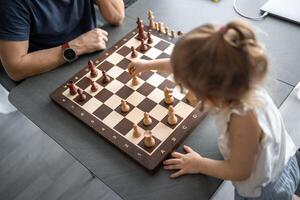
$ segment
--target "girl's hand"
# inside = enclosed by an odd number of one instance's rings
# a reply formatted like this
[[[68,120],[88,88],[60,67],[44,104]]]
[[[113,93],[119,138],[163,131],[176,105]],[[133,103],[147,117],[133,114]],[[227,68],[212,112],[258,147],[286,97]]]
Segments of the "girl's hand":
[[[163,162],[165,171],[166,170],[178,170],[178,171],[170,175],[171,178],[175,178],[185,174],[191,174],[200,173],[200,167],[203,157],[194,151],[189,147],[185,145],[184,144],[184,149],[187,153],[186,154],[182,154],[177,152],[173,152],[171,155],[175,158],[169,159]]]
[[[144,71],[145,71],[149,70],[147,69],[147,65],[149,62],[148,60],[140,59],[134,59],[128,66],[128,70],[130,74],[134,76],[139,74]]]

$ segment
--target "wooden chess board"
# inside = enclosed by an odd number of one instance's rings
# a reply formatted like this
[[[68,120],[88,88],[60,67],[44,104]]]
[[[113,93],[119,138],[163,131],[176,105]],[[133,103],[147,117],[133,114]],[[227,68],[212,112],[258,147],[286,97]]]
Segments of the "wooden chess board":
[[[136,30],[133,30],[113,46],[101,54],[94,62],[99,72],[97,77],[92,78],[87,65],[80,71],[68,80],[51,94],[51,98],[57,103],[94,130],[98,134],[117,147],[147,169],[151,171],[155,170],[164,159],[168,156],[203,118],[206,114],[201,112],[190,105],[185,98],[185,94],[181,93],[180,87],[175,84],[172,74],[168,74],[156,71],[151,71],[145,72],[139,77],[140,83],[136,86],[132,86],[131,81],[131,77],[128,72],[127,68],[131,58],[131,46],[137,49],[138,58],[146,59],[169,58],[177,38],[173,38],[168,35],[160,33],[156,30],[152,30],[152,36],[153,42],[148,50],[144,52],[139,51],[140,41],[136,39],[137,35]],[[175,100],[173,104],[178,120],[177,124],[172,126],[167,123],[168,105],[164,103],[164,87],[172,88]],[[132,137],[133,129],[133,124],[137,124],[142,132],[150,129],[156,142],[154,147],[148,148],[144,145],[143,136],[136,138]],[[72,80],[78,88],[82,89],[87,98],[84,102],[79,102],[78,95],[70,96],[67,83]],[[120,107],[121,99],[125,99],[131,107],[130,111],[126,113],[121,112]],[[143,121],[144,112],[149,112],[153,122],[150,126],[144,126]],[[105,70],[112,80],[106,84],[101,83],[101,70]],[[98,87],[98,92],[91,92],[91,81],[94,81]],[[149,28],[145,26],[145,31]]]

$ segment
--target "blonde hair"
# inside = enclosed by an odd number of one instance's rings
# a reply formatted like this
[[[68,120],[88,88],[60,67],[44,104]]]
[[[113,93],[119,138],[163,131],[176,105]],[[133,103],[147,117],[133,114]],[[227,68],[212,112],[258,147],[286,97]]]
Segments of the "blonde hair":
[[[261,46],[257,41],[254,33],[248,24],[242,21],[232,21],[225,26],[220,28],[211,24],[207,24],[196,28],[183,36],[177,42],[171,56],[171,62],[175,79],[177,82],[182,84],[192,91],[198,98],[217,98],[227,103],[238,102],[245,97],[255,84],[260,82],[265,76],[268,70],[268,63],[267,58]]]

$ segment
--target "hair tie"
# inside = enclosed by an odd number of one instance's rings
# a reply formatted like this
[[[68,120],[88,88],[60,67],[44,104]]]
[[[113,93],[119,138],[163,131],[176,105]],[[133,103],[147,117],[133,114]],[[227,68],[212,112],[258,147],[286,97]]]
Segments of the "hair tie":
[[[226,33],[228,29],[226,26],[222,26],[219,30],[219,33],[223,34],[222,35]]]

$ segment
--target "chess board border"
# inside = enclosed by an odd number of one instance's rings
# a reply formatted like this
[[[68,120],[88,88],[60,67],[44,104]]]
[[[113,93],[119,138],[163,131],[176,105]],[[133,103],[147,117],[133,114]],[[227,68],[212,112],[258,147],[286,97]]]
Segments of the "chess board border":
[[[74,115],[77,118],[93,129],[98,135],[100,135],[115,146],[119,148],[122,152],[128,155],[148,170],[153,172],[159,167],[161,163],[183,140],[199,123],[206,115],[206,112],[201,112],[196,109],[178,126],[170,136],[158,147],[152,155],[149,155],[140,149],[125,138],[116,133],[116,131],[109,127],[79,106],[74,102],[64,96],[63,93],[67,88],[67,84],[70,80],[76,82],[87,73],[87,65],[49,95],[57,104],[58,104]],[[93,62],[97,65],[102,62],[119,48],[136,35],[136,29],[134,29],[130,32],[109,49],[101,53],[99,57]],[[152,34],[173,44],[176,42],[177,38],[173,38],[155,30],[152,30]],[[149,30],[147,26],[145,26],[145,31]]]

